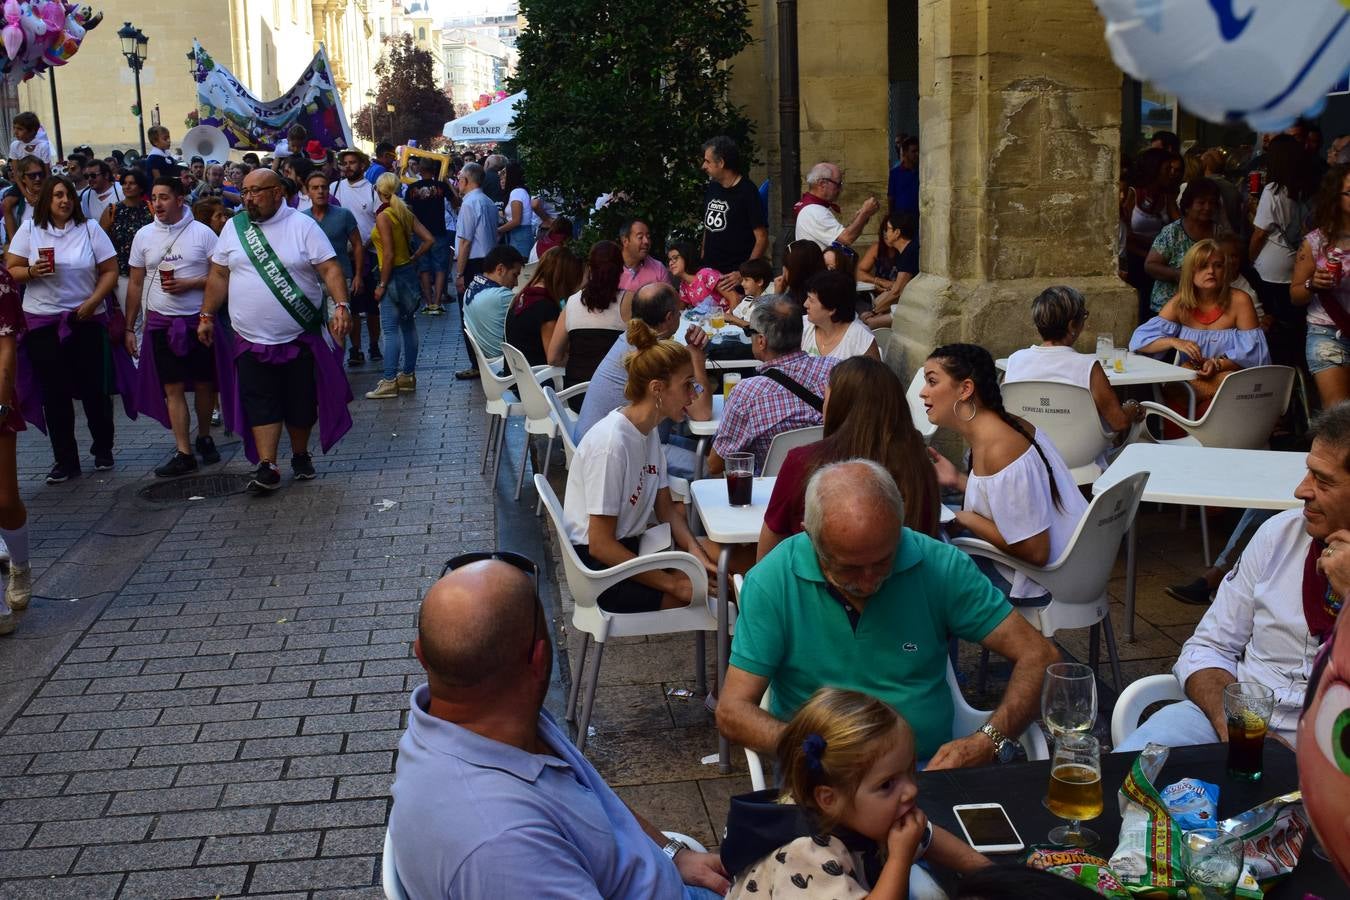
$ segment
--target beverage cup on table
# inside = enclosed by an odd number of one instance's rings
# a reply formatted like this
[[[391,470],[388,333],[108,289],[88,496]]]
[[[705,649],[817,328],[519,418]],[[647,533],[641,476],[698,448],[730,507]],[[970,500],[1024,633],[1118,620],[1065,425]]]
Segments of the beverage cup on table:
[[[729,454],[726,459],[725,469],[729,502],[732,507],[751,506],[754,471],[754,453],[740,452]]]
[[[1128,353],[1127,348],[1117,347],[1113,349],[1112,360],[1112,368],[1115,373],[1122,374],[1126,371],[1126,361]]]
[[[1053,739],[1057,741],[1066,734],[1091,732],[1097,717],[1097,695],[1095,674],[1089,666],[1077,663],[1056,663],[1046,667],[1041,694],[1041,717]]]
[[[1113,335],[1109,334],[1098,334],[1096,338],[1096,355],[1103,368],[1109,367],[1114,349],[1114,342]]]
[[[1099,743],[1093,735],[1084,733],[1066,733],[1057,739],[1051,763],[1051,776],[1047,800],[1048,809],[1057,817],[1068,820],[1069,824],[1053,828],[1047,837],[1051,842],[1061,846],[1090,847],[1098,842],[1099,836],[1092,830],[1081,825],[1082,821],[1096,818],[1102,814],[1103,804]]]
[[[1263,768],[1263,747],[1274,705],[1273,689],[1261,684],[1252,682],[1235,682],[1224,687],[1223,701],[1228,733],[1228,750],[1227,769],[1230,776],[1245,780],[1256,781],[1261,779]]]
[[[1188,886],[1188,897],[1192,900],[1222,900],[1231,896],[1241,873],[1243,861],[1243,842],[1241,838],[1217,828],[1203,828],[1184,832],[1181,844],[1181,862]]]
[[[726,323],[724,311],[719,308],[710,313],[710,325],[715,330],[720,330],[725,327]]]
[[[729,397],[733,389],[741,380],[741,375],[738,373],[728,372],[723,375],[722,389],[724,400]]]

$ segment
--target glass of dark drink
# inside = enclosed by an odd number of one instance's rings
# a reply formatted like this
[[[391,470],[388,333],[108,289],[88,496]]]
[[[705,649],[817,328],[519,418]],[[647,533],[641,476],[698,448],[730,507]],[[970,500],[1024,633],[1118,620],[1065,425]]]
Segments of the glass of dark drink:
[[[746,452],[729,453],[725,462],[725,467],[729,504],[734,507],[742,507],[751,505],[752,499],[754,472],[754,454]]]
[[[1223,699],[1228,733],[1228,750],[1227,769],[1230,776],[1245,780],[1261,780],[1263,768],[1263,747],[1274,705],[1273,689],[1261,684],[1250,682],[1236,682],[1225,686]]]

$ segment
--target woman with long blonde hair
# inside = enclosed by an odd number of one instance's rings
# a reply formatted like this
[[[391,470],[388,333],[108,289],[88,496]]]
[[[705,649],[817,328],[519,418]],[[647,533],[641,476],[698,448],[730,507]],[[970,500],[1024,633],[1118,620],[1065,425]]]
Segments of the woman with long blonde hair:
[[[372,240],[378,258],[378,281],[374,290],[375,300],[379,302],[383,341],[383,376],[374,389],[366,394],[367,399],[387,399],[416,390],[415,370],[418,351],[416,313],[420,300],[420,289],[415,262],[435,244],[434,237],[416,218],[398,195],[401,182],[396,174],[387,171],[376,180],[375,188],[380,200]],[[411,251],[411,237],[415,234],[419,240],[417,250]],[[401,348],[403,367],[399,368]]]

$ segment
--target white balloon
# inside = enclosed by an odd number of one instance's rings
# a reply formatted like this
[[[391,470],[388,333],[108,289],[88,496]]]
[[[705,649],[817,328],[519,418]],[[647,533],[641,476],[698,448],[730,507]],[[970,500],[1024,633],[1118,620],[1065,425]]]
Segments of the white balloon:
[[[1350,8],[1338,0],[1160,0],[1094,0],[1107,23],[1106,36],[1116,64],[1132,76],[1178,98],[1190,113],[1215,122],[1245,120],[1257,131],[1283,130],[1301,115],[1320,112],[1327,90],[1350,69]]]

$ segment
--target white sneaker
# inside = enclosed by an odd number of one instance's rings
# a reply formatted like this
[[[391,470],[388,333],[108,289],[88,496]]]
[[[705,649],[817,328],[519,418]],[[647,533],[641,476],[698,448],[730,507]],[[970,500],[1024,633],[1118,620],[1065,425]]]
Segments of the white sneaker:
[[[0,603],[0,636],[11,634],[15,631],[17,624],[15,617],[6,605]]]
[[[398,384],[396,379],[386,380],[382,379],[377,382],[375,389],[366,393],[365,395],[367,399],[380,399],[397,398],[399,394]]]
[[[5,590],[5,602],[10,609],[17,610],[25,609],[29,605],[32,594],[32,580],[31,565],[20,565],[11,563],[8,579]]]

